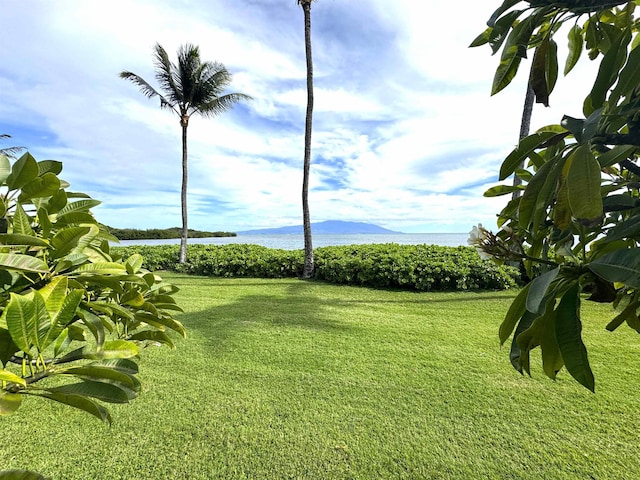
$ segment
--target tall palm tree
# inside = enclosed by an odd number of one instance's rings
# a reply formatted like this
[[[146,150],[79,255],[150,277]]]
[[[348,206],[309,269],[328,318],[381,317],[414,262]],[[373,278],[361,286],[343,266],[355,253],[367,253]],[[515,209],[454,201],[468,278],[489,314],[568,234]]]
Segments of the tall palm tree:
[[[120,77],[130,81],[140,87],[141,92],[149,98],[159,97],[160,107],[170,109],[179,116],[182,133],[182,184],[181,195],[182,217],[182,229],[179,262],[185,264],[188,232],[187,219],[187,188],[188,180],[187,157],[187,130],[191,115],[198,114],[206,118],[216,116],[226,111],[239,101],[252,99],[248,95],[237,93],[222,94],[231,81],[232,76],[220,62],[202,62],[200,58],[199,47],[189,44],[182,45],[177,52],[178,64],[172,63],[164,49],[159,43],[154,46],[154,57],[155,77],[160,86],[162,94],[140,76],[128,71],[121,71]]]
[[[529,135],[535,97],[535,93],[530,81],[527,81],[526,92],[522,115],[519,137],[519,141],[520,141]],[[518,186],[522,184],[522,180],[518,175],[514,175],[513,180],[513,185]],[[522,192],[519,190],[515,190],[512,195],[513,200],[520,197]],[[520,169],[524,168],[525,162],[523,159],[519,166]]]
[[[302,276],[303,279],[311,278],[314,272],[314,262],[310,216],[308,198],[310,165],[311,147],[312,123],[314,98],[313,89],[313,70],[311,36],[311,4],[313,0],[297,0],[298,5],[301,5],[304,15],[305,45],[307,73],[307,103],[305,127],[305,140],[303,174],[302,203],[303,209],[304,249],[304,264]]]

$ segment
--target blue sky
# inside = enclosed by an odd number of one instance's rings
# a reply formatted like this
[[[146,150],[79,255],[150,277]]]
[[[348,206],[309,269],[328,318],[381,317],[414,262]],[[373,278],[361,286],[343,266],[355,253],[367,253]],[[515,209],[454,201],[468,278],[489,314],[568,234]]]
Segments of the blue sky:
[[[71,190],[82,191],[104,203],[93,211],[101,222],[115,227],[162,228],[180,225],[180,129],[177,117],[140,93],[134,85],[117,77],[121,70],[131,70],[154,84],[152,49],[157,41],[173,56],[181,43],[199,44],[203,59],[222,62],[234,76],[230,91],[248,93],[254,100],[214,119],[192,118],[189,129],[189,227],[197,229],[235,231],[300,224],[306,78],[302,11],[295,0],[32,0],[25,2],[10,0],[2,3],[3,39],[0,48],[0,132],[13,136],[1,146],[25,145],[38,160],[56,159],[64,162],[63,178],[71,183]],[[482,193],[497,182],[498,166],[516,143],[525,88],[525,63],[519,79],[496,97],[488,95],[497,61],[487,48],[467,49],[500,1],[460,0],[454,3],[429,0],[320,0],[312,5],[315,100],[310,199],[311,221],[337,220],[364,221],[402,232],[465,232],[479,222],[491,228],[506,198],[484,199]],[[586,65],[560,82],[551,98],[552,108],[535,107],[533,128],[559,122],[564,113],[579,117],[581,101],[596,71]]]

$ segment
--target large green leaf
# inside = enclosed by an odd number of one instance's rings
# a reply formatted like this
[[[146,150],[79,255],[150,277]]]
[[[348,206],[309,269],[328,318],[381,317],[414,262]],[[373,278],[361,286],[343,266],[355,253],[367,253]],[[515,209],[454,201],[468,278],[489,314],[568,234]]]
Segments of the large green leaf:
[[[592,139],[598,132],[604,109],[605,108],[601,107],[594,110],[584,122],[584,127],[582,135],[582,142],[586,143],[592,140]]]
[[[557,44],[552,38],[549,42],[549,50],[546,56],[546,66],[545,64],[546,72],[546,77],[548,92],[551,93],[554,89],[557,81],[558,75],[558,67],[557,48]]]
[[[76,316],[76,310],[84,296],[85,290],[75,289],[65,295],[62,304],[58,309],[51,311],[51,324],[45,336],[41,338],[41,347],[46,348],[59,337],[63,330],[73,321]],[[49,309],[49,305],[47,303],[47,309]]]
[[[529,375],[531,375],[530,368],[530,351],[540,345],[542,335],[544,326],[543,317],[538,317],[533,322],[530,327],[525,330],[515,338],[517,345],[520,350],[519,364],[523,371],[524,371]]]
[[[71,367],[55,372],[60,375],[69,375],[81,378],[87,380],[94,380],[114,382],[134,390],[138,388],[139,384],[133,376],[118,369],[109,367],[105,365],[97,365],[93,364],[91,365]]]
[[[37,211],[37,219],[41,229],[41,235],[46,238],[49,238],[51,233],[52,228],[52,224],[49,218],[48,211],[44,208],[40,207]]]
[[[513,10],[500,18],[493,26],[493,28],[489,30],[488,40],[487,40],[491,47],[492,53],[493,54],[497,53],[507,39],[509,32],[517,18],[525,11],[523,10]],[[479,37],[477,41],[482,41]]]
[[[0,389],[0,416],[4,416],[14,414],[20,406],[22,401],[22,394],[10,393]]]
[[[46,307],[45,302],[40,293],[36,291],[33,294],[33,302],[35,310],[35,327],[37,334],[34,343],[38,350],[41,351],[47,346],[42,344],[43,341],[47,336],[51,328],[51,317],[50,317]]]
[[[68,203],[58,212],[59,217],[70,213],[81,212],[88,212],[92,208],[101,204],[101,202],[97,200],[89,199],[85,199],[77,201]],[[66,195],[69,196],[69,194]]]
[[[589,96],[592,108],[597,109],[603,106],[608,91],[613,85],[618,77],[618,73],[625,62],[627,46],[631,40],[631,31],[628,29],[620,33],[605,55],[600,65],[597,76]]]
[[[556,196],[556,202],[552,212],[553,218],[553,225],[561,231],[567,230],[571,223],[571,212],[568,197],[566,177],[562,176],[559,181],[559,185]]]
[[[636,149],[638,147],[631,145],[617,145],[610,150],[598,156],[598,161],[601,167],[604,168],[613,165],[622,161],[630,157]]]
[[[143,322],[162,331],[166,328],[170,328],[184,337],[186,337],[186,331],[182,323],[171,316],[165,315],[155,315],[145,312],[138,312],[135,316],[136,320]],[[514,320],[517,322],[518,319]]]
[[[17,203],[15,209],[14,214],[12,218],[12,231],[9,233],[24,235],[35,236],[34,232],[31,225],[33,220],[26,213],[24,209],[20,203]]]
[[[4,367],[19,349],[15,344],[7,328],[0,328],[0,362]],[[2,322],[4,322],[6,318],[6,315],[3,315]]]
[[[145,302],[144,298],[140,292],[134,289],[130,289],[121,297],[120,301],[124,304],[135,307],[139,307],[143,306]]]
[[[557,63],[557,44],[547,35],[535,51],[530,78],[530,84],[535,94],[536,102],[549,106],[549,96],[553,89],[556,83],[558,70]]]
[[[93,224],[97,223],[94,217],[90,212],[71,212],[64,215],[58,215],[55,224],[58,228],[70,225]]]
[[[109,403],[127,403],[135,397],[136,393],[131,390],[114,383],[109,383],[100,381],[84,380],[80,382],[47,389],[48,393],[70,395],[77,395],[85,397],[91,397]]]
[[[38,290],[45,302],[48,312],[52,317],[59,311],[63,304],[67,294],[68,278],[65,276],[56,276],[45,286]]]
[[[27,394],[41,397],[56,401],[60,403],[80,409],[96,417],[105,422],[111,423],[111,416],[107,410],[101,405],[92,399],[82,395],[76,394],[70,394],[59,392],[50,392],[27,391]]]
[[[143,265],[144,259],[141,254],[134,254],[127,258],[125,263],[127,272],[130,274],[135,274],[139,272]]]
[[[144,341],[148,341],[160,344],[166,345],[173,349],[176,347],[170,337],[165,333],[161,331],[155,331],[145,330],[136,333],[130,336],[128,340],[144,342]]]
[[[106,341],[100,351],[93,353],[88,353],[85,358],[88,358],[96,360],[107,359],[126,359],[136,357],[140,351],[134,342],[123,340]]]
[[[537,209],[542,209],[546,211],[547,195],[550,191],[550,187],[545,188],[549,175],[555,170],[556,162],[549,161],[542,166],[535,174],[527,185],[520,201],[518,212],[518,219],[519,223],[523,228],[527,229],[534,220]]]
[[[640,288],[640,248],[632,248],[628,249],[622,249],[603,256],[595,260],[587,265],[590,270],[600,277],[611,282],[619,282],[631,288]]]
[[[623,221],[619,222],[612,228],[608,231],[606,238],[608,242],[612,242],[618,240],[637,237],[640,237],[640,215],[638,216],[633,216]]]
[[[96,340],[97,348],[100,349],[102,348],[105,340],[105,333],[104,326],[99,316],[98,316],[86,309],[81,309],[79,315],[82,319],[84,324],[88,327],[91,332]]]
[[[0,245],[17,246],[29,246],[48,247],[49,243],[41,238],[30,235],[16,234],[0,234]]]
[[[629,97],[638,88],[638,78],[640,78],[640,48],[635,48],[629,54],[626,65],[622,69],[618,78],[618,81],[609,98],[610,106],[615,106],[620,98],[621,97]]]
[[[499,8],[495,10],[487,22],[488,27],[493,27],[498,19],[502,16],[503,13],[513,6],[520,2],[520,0],[504,0],[502,4]]]
[[[19,189],[37,177],[39,172],[37,162],[31,154],[27,152],[18,159],[14,164],[11,170],[11,174],[7,177],[6,182],[10,190],[15,190]]]
[[[580,145],[568,159],[569,165],[567,179],[567,193],[569,202],[573,216],[581,222],[589,225],[599,223],[603,216],[603,207],[600,189],[601,181],[601,173],[600,166],[588,145]]]
[[[494,95],[509,85],[515,76],[522,58],[526,58],[526,52],[529,40],[534,30],[537,26],[538,16],[531,15],[514,26],[505,43],[502,53],[500,63],[494,77],[491,94]]]
[[[58,232],[51,240],[51,245],[55,250],[51,253],[52,258],[60,258],[65,256],[77,247],[80,239],[90,231],[90,227],[81,227],[68,227]]]
[[[613,331],[619,327],[624,322],[634,318],[637,320],[638,319],[637,310],[640,306],[640,302],[636,300],[630,301],[628,305],[613,319],[607,324],[606,329],[610,331]]]
[[[52,173],[56,175],[60,174],[62,172],[63,166],[62,162],[54,160],[45,160],[37,162],[39,171],[39,175],[43,175],[47,173]]]
[[[49,172],[32,180],[22,187],[21,193],[19,197],[19,201],[24,202],[36,198],[52,197],[60,188],[60,181],[54,173]]]
[[[568,39],[569,41],[568,46],[569,52],[566,61],[564,71],[564,75],[567,75],[574,67],[577,63],[582,53],[583,49],[582,28],[576,25],[571,28],[568,34]]]
[[[545,297],[547,297],[547,292],[553,281],[557,278],[560,271],[560,266],[537,277],[531,282],[526,301],[526,309],[530,312],[540,315],[544,312],[545,302]]]
[[[89,274],[96,275],[121,274],[126,272],[124,265],[119,263],[113,262],[102,262],[98,263],[93,263],[82,265],[73,270],[73,274],[82,274],[86,275]]]
[[[475,47],[477,47],[485,44],[488,43],[491,37],[492,31],[492,27],[488,27],[480,34],[473,40],[469,46],[470,48]]]
[[[499,328],[499,337],[500,343],[502,346],[512,333],[518,322],[526,312],[526,301],[531,284],[530,282],[522,289],[520,291],[510,306],[504,319]]]
[[[3,369],[1,370],[0,371],[0,381],[3,382],[9,382],[17,384],[26,387],[26,383],[24,379],[21,377],[13,373]]]
[[[556,313],[552,308],[544,315],[540,340],[540,344],[542,355],[543,370],[549,378],[554,379],[564,364],[564,362],[557,342],[555,328],[555,317]]]
[[[29,352],[32,346],[37,343],[36,316],[36,310],[34,302],[22,295],[11,293],[9,302],[6,307],[5,316],[7,327],[15,344],[24,352]]]
[[[53,195],[47,202],[46,207],[47,211],[51,214],[56,214],[67,205],[67,194],[65,190],[61,189]]]
[[[507,157],[504,161],[501,167],[499,177],[500,181],[504,180],[512,174],[519,166],[533,151],[552,138],[558,135],[558,132],[547,131],[535,133],[521,140],[518,145]]]
[[[566,291],[561,300],[556,311],[555,326],[557,343],[567,370],[578,382],[593,392],[595,389],[595,380],[589,364],[586,347],[584,345],[581,334],[582,328],[582,324],[580,318],[580,292],[578,283],[576,281],[575,285]]]
[[[522,356],[522,352],[518,344],[517,340],[520,335],[530,327],[538,316],[536,314],[526,311],[518,324],[512,340],[510,352],[510,361],[512,365],[518,372],[523,373],[523,367],[521,362]]]
[[[0,154],[0,184],[3,184],[11,172],[11,165],[10,161],[8,157]]]

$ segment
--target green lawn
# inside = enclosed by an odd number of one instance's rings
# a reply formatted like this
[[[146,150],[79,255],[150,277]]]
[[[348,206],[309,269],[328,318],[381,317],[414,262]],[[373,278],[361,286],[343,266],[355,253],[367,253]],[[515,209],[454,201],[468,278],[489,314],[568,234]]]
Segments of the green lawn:
[[[612,334],[603,329],[612,316],[609,306],[588,304],[584,313],[585,337],[596,378],[596,394],[591,394],[563,372],[555,383],[543,376],[537,352],[532,358],[535,378],[521,377],[509,365],[507,348],[499,349],[496,330],[515,292],[459,293],[413,293],[347,287],[292,280],[218,279],[165,275],[183,288],[177,297],[187,312],[180,317],[188,329],[188,339],[177,339],[177,350],[149,348],[143,353],[141,365],[142,394],[130,405],[110,407],[115,421],[112,428],[83,413],[49,402],[29,399],[16,416],[0,419],[3,433],[0,468],[31,468],[57,480],[164,479],[390,479],[631,479],[640,477],[640,403],[637,396],[640,389],[640,339],[626,327]]]

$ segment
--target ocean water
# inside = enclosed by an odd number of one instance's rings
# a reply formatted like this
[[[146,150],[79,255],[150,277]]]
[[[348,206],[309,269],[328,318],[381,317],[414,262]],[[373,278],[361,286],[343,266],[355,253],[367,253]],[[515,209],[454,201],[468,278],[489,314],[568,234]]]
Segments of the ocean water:
[[[446,246],[454,246],[467,245],[468,233],[446,233],[408,234],[318,234],[312,236],[313,248],[357,244],[376,244],[391,243],[411,245],[418,245],[422,244]],[[241,235],[234,237],[224,237],[189,239],[189,244],[212,244],[216,245],[237,244],[253,244],[273,248],[292,250],[304,248],[304,242],[303,235],[294,234],[282,235],[283,234],[257,235]],[[179,239],[164,239],[162,240],[137,240],[121,241],[120,245],[124,246],[131,245],[156,245],[179,244]]]

